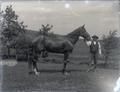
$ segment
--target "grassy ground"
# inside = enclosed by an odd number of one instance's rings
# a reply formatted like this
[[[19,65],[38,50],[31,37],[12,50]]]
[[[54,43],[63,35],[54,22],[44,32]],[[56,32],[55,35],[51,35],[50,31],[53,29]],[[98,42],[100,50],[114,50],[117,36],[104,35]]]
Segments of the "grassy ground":
[[[67,70],[70,71],[68,75],[66,75],[66,76],[61,73],[61,70],[63,65],[61,64],[53,64],[49,63],[43,64],[45,63],[39,63],[38,65],[40,74],[39,76],[29,75],[28,72],[27,63],[23,62],[19,62],[13,67],[5,65],[3,68],[3,75],[2,88],[2,92],[48,92],[70,92],[113,92],[113,88],[115,87],[115,83],[118,77],[118,70],[112,69],[98,68],[93,72],[86,72],[88,68],[88,66],[86,65],[76,65],[70,64],[67,66]]]
[[[43,60],[40,60],[38,64],[40,74],[39,76],[29,75],[28,72],[27,62],[18,62],[15,60],[4,60],[4,62],[12,62],[14,66],[12,66],[5,64],[3,66],[2,92],[114,92],[113,90],[115,86],[117,78],[119,77],[118,61],[120,60],[118,53],[115,55],[115,59],[117,57],[118,59],[114,61],[112,59],[108,66],[105,67],[101,65],[104,61],[99,60],[98,63],[97,69],[94,71],[86,72],[89,68],[87,64],[84,62],[88,62],[89,50],[86,46],[85,44],[81,44],[79,43],[81,42],[77,43],[73,52],[70,57],[71,63],[69,63],[67,67],[67,71],[69,71],[69,74],[65,76],[61,72],[63,66],[62,61],[63,56],[61,55],[53,54],[49,54],[49,62],[44,62],[43,64]],[[116,69],[116,64],[118,65]]]

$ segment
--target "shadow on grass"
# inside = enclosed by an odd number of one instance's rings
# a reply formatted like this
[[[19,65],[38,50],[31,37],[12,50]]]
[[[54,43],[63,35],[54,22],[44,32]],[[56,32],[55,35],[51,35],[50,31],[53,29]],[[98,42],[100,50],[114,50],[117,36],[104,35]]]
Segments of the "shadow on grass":
[[[38,70],[38,72],[43,73],[62,73],[62,70],[58,70],[52,69],[48,70],[50,69],[42,69]],[[70,69],[65,71],[69,73],[74,72],[85,72],[87,70],[80,70],[74,69]]]

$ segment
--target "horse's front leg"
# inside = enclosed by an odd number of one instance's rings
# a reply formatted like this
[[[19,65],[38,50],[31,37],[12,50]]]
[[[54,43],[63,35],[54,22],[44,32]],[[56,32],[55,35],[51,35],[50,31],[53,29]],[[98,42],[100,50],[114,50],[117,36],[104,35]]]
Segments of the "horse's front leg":
[[[69,53],[65,53],[64,56],[64,61],[63,70],[62,71],[64,75],[66,71],[66,67],[69,61]]]
[[[28,63],[29,74],[32,74],[32,67],[33,69],[32,64],[32,59],[31,61],[29,58]]]

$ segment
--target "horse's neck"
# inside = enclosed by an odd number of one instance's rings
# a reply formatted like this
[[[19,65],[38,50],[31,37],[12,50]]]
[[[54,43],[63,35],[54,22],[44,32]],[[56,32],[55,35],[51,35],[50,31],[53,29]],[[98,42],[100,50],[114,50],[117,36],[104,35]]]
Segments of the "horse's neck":
[[[70,40],[73,45],[76,44],[77,40],[78,41],[80,35],[79,34],[77,30],[76,30],[68,34],[67,35],[68,39]]]
[[[79,38],[80,37],[75,36],[77,37],[71,38],[73,37],[69,37],[68,40],[74,45],[75,45]]]

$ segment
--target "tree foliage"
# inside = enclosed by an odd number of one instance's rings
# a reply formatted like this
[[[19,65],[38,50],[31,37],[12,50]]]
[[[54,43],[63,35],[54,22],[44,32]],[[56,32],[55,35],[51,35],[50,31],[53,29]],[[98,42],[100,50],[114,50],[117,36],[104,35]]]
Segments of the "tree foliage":
[[[24,33],[25,31],[25,27],[26,27],[28,26],[24,25],[24,22],[19,22],[18,20],[18,16],[12,8],[12,5],[8,6],[7,6],[5,10],[5,12],[4,10],[2,16],[3,14],[2,32],[1,33],[2,38],[0,39],[2,39],[2,43],[5,45],[10,45],[12,41],[13,42],[15,40],[15,36],[16,38],[19,34],[20,33]]]
[[[17,38],[19,34],[21,34],[25,33],[25,28],[28,26],[24,25],[24,22],[19,22],[18,20],[18,16],[12,8],[12,5],[8,5],[10,6],[7,6],[5,10],[2,12],[2,16],[3,20],[1,24],[2,24],[1,29],[2,29],[1,32],[1,41],[3,45],[7,47],[8,51],[7,49],[7,55],[9,58],[10,54],[10,49],[11,47],[15,47],[16,36]]]
[[[117,32],[117,30],[112,30],[114,31],[109,31],[109,35],[108,36],[104,35],[103,36],[103,43],[104,53],[106,64],[110,56],[111,53],[112,55],[112,50],[119,47],[119,40],[117,36],[116,38]]]
[[[45,25],[42,24],[42,26],[39,32],[41,33],[39,34],[47,35],[48,35],[48,34],[53,27],[54,26],[49,24]]]

